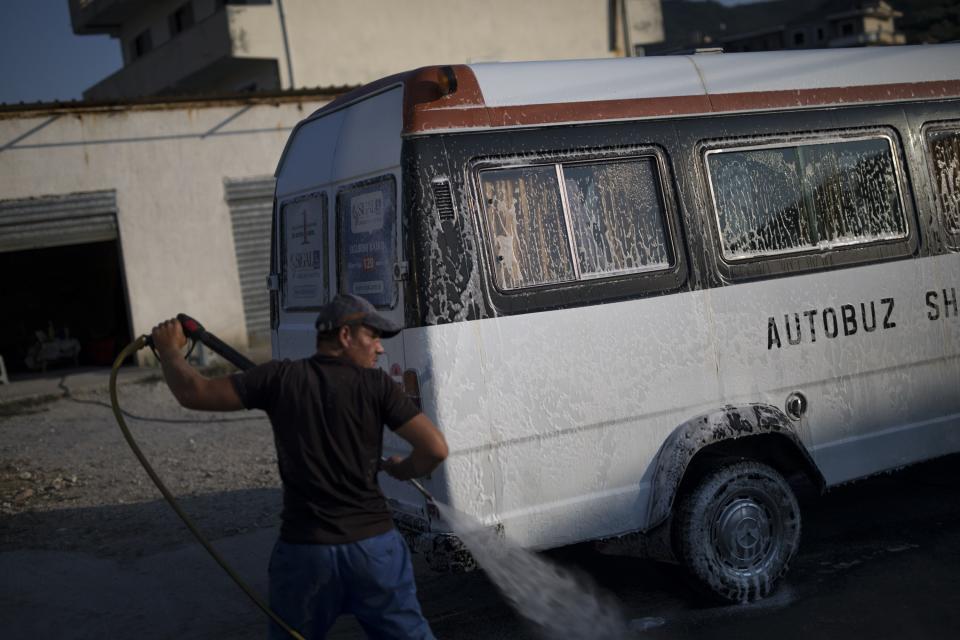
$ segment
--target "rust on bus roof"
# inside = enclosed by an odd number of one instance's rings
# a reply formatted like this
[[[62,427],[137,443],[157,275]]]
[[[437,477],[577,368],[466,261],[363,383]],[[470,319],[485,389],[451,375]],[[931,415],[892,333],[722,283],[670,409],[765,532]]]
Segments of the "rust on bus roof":
[[[847,87],[692,95],[681,96],[488,107],[483,102],[479,86],[470,84],[474,74],[464,77],[457,67],[458,93],[466,86],[470,93],[457,100],[456,94],[441,97],[422,90],[405,98],[404,134],[413,134],[455,129],[496,128],[621,119],[662,117],[787,108],[806,108],[822,106],[948,98],[960,97],[960,81],[954,80]]]
[[[545,125],[563,123],[678,116],[715,113],[905,101],[956,98],[960,97],[960,80],[943,80],[841,87],[826,87],[669,96],[489,106],[474,72],[468,65],[451,65],[457,80],[456,90],[445,95],[441,90],[441,66],[430,66],[386,77],[344,94],[320,109],[310,118],[319,117],[338,110],[356,101],[395,86],[403,86],[403,134],[412,135],[443,131]]]

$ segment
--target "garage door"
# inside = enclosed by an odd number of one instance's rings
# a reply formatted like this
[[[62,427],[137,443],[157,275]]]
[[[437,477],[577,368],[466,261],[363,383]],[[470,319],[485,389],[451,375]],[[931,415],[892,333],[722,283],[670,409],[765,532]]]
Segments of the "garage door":
[[[250,344],[265,343],[269,341],[269,294],[265,283],[269,271],[271,222],[275,180],[272,176],[240,180],[225,180],[225,196],[230,210],[237,261],[243,300],[246,327]]]
[[[0,200],[0,252],[17,251],[108,241],[118,239],[116,195],[114,189],[61,195],[9,200]]]

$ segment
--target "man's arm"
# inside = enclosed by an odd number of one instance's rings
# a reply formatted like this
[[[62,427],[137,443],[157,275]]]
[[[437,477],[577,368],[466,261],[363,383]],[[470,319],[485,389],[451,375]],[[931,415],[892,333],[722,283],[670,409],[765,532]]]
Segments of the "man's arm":
[[[207,378],[195,370],[181,355],[181,351],[186,342],[179,320],[171,319],[156,326],[151,334],[161,365],[165,379],[172,393],[181,405],[189,409],[213,411],[229,411],[245,409],[229,377]]]
[[[419,413],[393,432],[414,446],[412,452],[405,458],[398,456],[391,456],[383,465],[383,469],[394,478],[404,480],[424,476],[432,471],[445,460],[448,454],[448,447],[443,435],[430,419],[424,413]]]

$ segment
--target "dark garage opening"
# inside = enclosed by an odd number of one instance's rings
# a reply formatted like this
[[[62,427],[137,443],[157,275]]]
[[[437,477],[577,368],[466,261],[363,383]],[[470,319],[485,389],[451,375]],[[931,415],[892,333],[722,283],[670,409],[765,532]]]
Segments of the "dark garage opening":
[[[128,307],[123,283],[118,241],[100,242],[0,253],[0,298],[2,305],[0,316],[0,352],[11,375],[39,369],[38,359],[44,361],[48,370],[84,366],[110,366],[116,356],[131,339],[128,317]],[[48,344],[55,339],[60,351],[48,345],[39,358],[41,338]],[[25,363],[32,350],[36,367],[32,369]],[[69,352],[78,343],[80,349],[74,358]],[[64,357],[49,359],[59,353]]]

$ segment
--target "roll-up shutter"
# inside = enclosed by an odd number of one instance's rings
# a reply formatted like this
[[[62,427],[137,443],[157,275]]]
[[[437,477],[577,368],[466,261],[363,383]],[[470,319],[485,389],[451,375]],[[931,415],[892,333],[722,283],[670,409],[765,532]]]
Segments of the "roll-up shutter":
[[[246,326],[249,340],[253,343],[269,340],[269,294],[266,287],[266,279],[269,272],[272,209],[275,181],[272,177],[238,180],[225,180],[226,199],[230,210],[237,261],[243,299]]]
[[[0,252],[18,251],[114,240],[118,238],[116,193],[113,189],[62,195],[10,200],[0,200]]]

